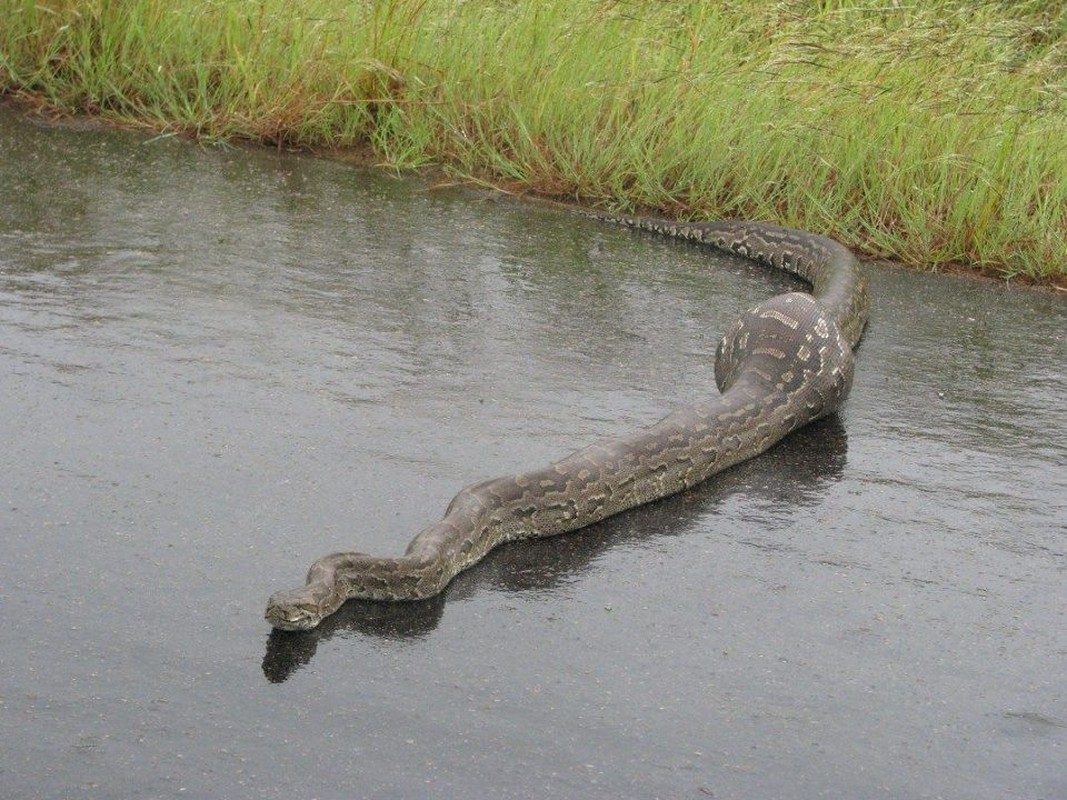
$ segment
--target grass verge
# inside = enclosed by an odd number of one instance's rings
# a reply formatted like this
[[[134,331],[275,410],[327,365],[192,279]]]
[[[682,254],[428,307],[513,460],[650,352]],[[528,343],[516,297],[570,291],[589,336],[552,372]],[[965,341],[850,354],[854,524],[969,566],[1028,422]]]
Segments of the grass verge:
[[[692,218],[743,217],[765,219],[834,236],[863,252],[930,269],[958,265],[1013,278],[1067,286],[1067,3],[1063,0],[932,0],[906,5],[890,0],[733,0],[656,3],[598,0],[234,0],[0,0],[0,91],[68,112],[93,114],[214,140],[238,138],[309,148],[371,147],[377,161],[398,168],[441,167],[465,179],[613,208]]]

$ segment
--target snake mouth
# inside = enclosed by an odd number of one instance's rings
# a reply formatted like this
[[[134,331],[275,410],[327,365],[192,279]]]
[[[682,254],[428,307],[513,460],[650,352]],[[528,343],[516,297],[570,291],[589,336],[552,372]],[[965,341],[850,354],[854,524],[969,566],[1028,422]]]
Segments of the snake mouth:
[[[302,631],[311,629],[317,625],[317,620],[309,613],[301,609],[283,609],[275,607],[269,607],[265,614],[265,618],[275,629],[287,631]]]

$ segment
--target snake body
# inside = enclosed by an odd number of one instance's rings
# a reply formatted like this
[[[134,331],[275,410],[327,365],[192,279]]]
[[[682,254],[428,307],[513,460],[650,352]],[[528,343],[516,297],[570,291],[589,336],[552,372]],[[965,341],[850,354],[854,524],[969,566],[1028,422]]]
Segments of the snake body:
[[[673,412],[649,428],[595,442],[548,466],[467,486],[452,499],[442,519],[415,536],[402,557],[380,558],[356,552],[334,553],[312,563],[304,586],[271,595],[265,616],[273,627],[285,630],[312,629],[350,598],[391,601],[424,599],[440,593],[453,578],[502,543],[532,537],[546,537],[578,529],[631,508],[688,489],[720,471],[759,454],[796,429],[837,409],[850,390],[854,364],[853,351],[866,324],[870,303],[866,280],[854,256],[845,246],[825,237],[757,222],[678,223],[637,217],[597,215],[600,219],[712,246],[796,274],[812,285],[811,294],[792,292],[775,296],[745,313],[727,329],[716,354],[715,375],[720,395]]]

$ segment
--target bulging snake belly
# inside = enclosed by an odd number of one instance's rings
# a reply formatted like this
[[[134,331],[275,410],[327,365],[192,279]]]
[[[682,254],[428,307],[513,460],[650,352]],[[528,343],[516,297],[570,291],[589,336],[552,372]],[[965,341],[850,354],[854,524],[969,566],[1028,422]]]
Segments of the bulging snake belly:
[[[778,295],[754,307],[731,325],[720,343],[714,365],[720,395],[671,413],[649,428],[596,442],[540,469],[488,480],[464,488],[452,499],[443,518],[414,537],[403,556],[380,558],[356,552],[333,553],[312,563],[304,586],[271,595],[265,616],[273,627],[285,630],[312,629],[350,598],[392,601],[425,599],[441,592],[458,572],[470,567],[501,543],[527,538],[552,536],[587,526],[626,510],[684,490],[733,465],[759,454],[796,429],[834,411],[844,401],[852,382],[854,349],[867,322],[870,301],[866,280],[850,250],[828,238],[757,222],[675,223],[643,218],[596,215],[604,220],[706,244],[796,274],[812,285],[811,294],[794,292]]]

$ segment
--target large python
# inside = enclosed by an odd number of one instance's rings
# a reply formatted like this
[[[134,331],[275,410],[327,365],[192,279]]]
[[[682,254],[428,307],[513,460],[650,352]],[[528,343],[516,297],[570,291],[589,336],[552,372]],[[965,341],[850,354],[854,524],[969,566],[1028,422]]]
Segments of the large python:
[[[584,527],[631,508],[688,489],[720,471],[759,454],[796,429],[837,409],[851,387],[854,363],[853,351],[867,322],[870,303],[866,280],[853,254],[840,243],[821,236],[757,222],[683,223],[595,214],[600,219],[712,246],[796,274],[811,284],[812,293],[788,292],[755,306],[729,327],[717,349],[714,374],[721,395],[674,412],[649,428],[594,443],[540,469],[477,483],[462,489],[450,502],[443,519],[418,534],[401,557],[381,558],[355,552],[329,554],[311,565],[304,586],[271,595],[265,617],[275,629],[304,630],[313,628],[350,598],[391,601],[424,599],[440,593],[455,576],[502,543],[525,538],[551,536]]]

